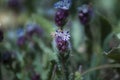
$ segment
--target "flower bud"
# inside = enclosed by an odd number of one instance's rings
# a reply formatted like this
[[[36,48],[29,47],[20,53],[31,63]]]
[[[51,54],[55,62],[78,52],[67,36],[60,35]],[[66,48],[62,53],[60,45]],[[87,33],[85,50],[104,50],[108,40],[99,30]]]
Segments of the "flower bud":
[[[78,14],[80,22],[84,25],[88,24],[90,22],[92,14],[92,9],[90,5],[85,5],[87,4],[83,5],[82,6],[78,8]]]
[[[56,46],[59,52],[62,53],[67,52],[70,48],[70,43],[69,42],[70,36],[68,32],[69,31],[56,31],[55,38],[55,40]]]
[[[69,11],[64,9],[58,9],[55,15],[55,22],[57,26],[61,28],[66,24],[68,15],[69,15]]]

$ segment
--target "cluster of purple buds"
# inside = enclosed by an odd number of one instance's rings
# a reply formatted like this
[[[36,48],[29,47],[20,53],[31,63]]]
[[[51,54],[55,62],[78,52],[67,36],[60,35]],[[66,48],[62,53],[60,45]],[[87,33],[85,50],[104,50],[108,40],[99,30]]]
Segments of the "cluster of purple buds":
[[[57,26],[61,28],[66,24],[68,15],[69,15],[69,11],[67,10],[62,9],[58,9],[55,15],[55,22]]]
[[[67,52],[70,48],[70,43],[69,42],[70,36],[68,31],[65,31],[57,30],[55,34],[55,40],[56,46],[59,52],[62,53]]]
[[[78,8],[78,14],[80,22],[84,25],[88,24],[90,22],[93,12],[91,5],[84,4],[83,6],[82,4],[82,6]]]
[[[12,9],[12,10],[17,12],[21,10],[23,5],[22,0],[8,0],[8,7]]]
[[[66,23],[67,23],[67,19],[69,15],[69,9],[71,5],[71,0],[62,0],[58,2],[54,5],[55,9],[56,7],[57,9],[55,16],[55,24],[59,27],[60,27],[61,30]]]
[[[2,42],[4,37],[4,34],[2,30],[0,28],[0,42]]]

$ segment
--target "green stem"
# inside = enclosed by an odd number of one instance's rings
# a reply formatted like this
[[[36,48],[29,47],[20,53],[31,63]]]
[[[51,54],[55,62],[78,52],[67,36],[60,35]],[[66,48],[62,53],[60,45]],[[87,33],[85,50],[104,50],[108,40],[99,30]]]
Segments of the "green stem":
[[[68,80],[68,75],[69,77],[67,65],[66,66],[65,62],[62,62],[63,72],[65,73],[63,73],[65,76],[65,80]]]
[[[67,61],[65,57],[61,55],[59,59],[60,59],[62,67],[63,75],[65,80],[69,80],[69,71],[67,65],[68,67],[67,62]]]
[[[51,80],[54,80],[57,67],[57,65],[54,65],[54,68],[52,74]]]
[[[105,64],[107,65],[103,65],[93,68],[89,69],[85,71],[81,74],[82,76],[92,71],[93,71],[106,68],[120,68],[120,64]]]
[[[51,80],[52,76],[52,72],[54,67],[54,64],[52,64],[50,68],[50,70],[48,74],[48,79],[46,80]]]

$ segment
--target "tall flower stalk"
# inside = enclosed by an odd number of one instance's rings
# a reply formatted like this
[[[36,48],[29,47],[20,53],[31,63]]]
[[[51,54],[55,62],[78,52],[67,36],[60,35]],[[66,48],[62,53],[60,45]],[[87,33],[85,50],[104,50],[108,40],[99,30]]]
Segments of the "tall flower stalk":
[[[91,4],[85,4],[79,7],[78,8],[78,15],[80,23],[84,26],[84,30],[86,31],[84,31],[87,38],[88,39],[86,45],[87,43],[87,49],[88,57],[91,56],[91,55],[93,51],[92,50],[93,46],[92,48],[93,44],[92,42],[93,40],[93,35],[92,35],[90,23],[93,16],[93,9]],[[89,61],[89,58],[88,59]]]
[[[69,42],[70,38],[69,31],[64,30],[64,27],[68,20],[69,13],[69,9],[71,5],[71,0],[61,0],[57,2],[57,4],[56,2],[54,6],[57,10],[55,16],[55,23],[58,28],[55,33],[54,35],[54,39],[55,45],[57,49],[58,55],[59,63],[61,67],[61,71],[59,71],[63,74],[60,76],[61,78],[64,77],[64,79],[62,80],[69,80],[69,72],[67,64],[68,64],[68,60],[70,52],[70,40]],[[55,71],[54,69],[53,71]]]

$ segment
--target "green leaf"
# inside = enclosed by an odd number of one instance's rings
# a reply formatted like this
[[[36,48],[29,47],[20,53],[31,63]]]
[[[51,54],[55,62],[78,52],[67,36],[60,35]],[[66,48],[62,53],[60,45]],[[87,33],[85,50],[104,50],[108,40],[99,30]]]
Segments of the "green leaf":
[[[84,26],[80,25],[78,21],[73,21],[73,26],[71,28],[71,35],[72,37],[71,38],[73,45],[74,48],[77,49],[79,48],[80,44],[82,41],[83,39],[84,41],[83,37],[84,39],[83,31],[82,27]]]
[[[108,36],[107,37],[104,42],[103,49],[106,53],[107,53],[114,48],[117,48],[119,46],[120,42],[119,36],[115,34],[112,33]]]
[[[107,56],[112,59],[118,62],[120,62],[120,48],[114,48],[116,49],[112,49],[110,52],[106,53]]]
[[[104,16],[100,15],[99,14],[99,18],[101,26],[101,42],[103,46],[103,43],[106,37],[110,34],[112,30],[112,26],[109,22]]]

